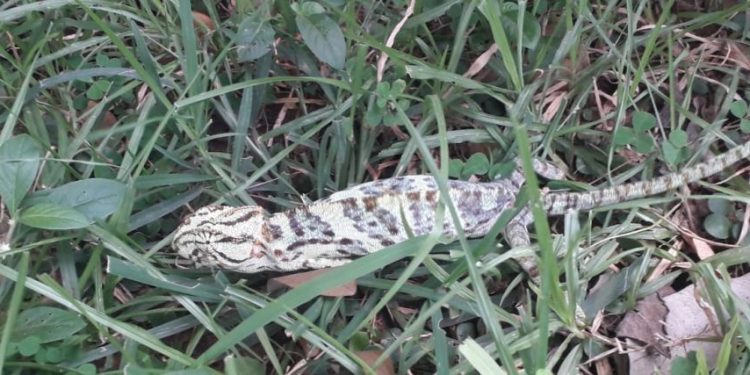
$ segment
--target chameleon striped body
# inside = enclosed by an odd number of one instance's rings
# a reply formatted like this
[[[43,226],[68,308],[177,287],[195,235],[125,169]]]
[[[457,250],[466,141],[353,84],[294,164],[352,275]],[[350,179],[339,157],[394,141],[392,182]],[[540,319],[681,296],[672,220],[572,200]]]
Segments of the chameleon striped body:
[[[409,231],[415,235],[427,234],[433,230],[436,210],[440,194],[435,181],[431,176],[406,176],[366,183],[337,193],[309,205],[271,215],[258,206],[233,207],[211,206],[200,209],[186,220],[178,230],[174,240],[174,246],[182,256],[192,258],[198,265],[218,267],[247,273],[265,271],[290,271],[302,269],[330,267],[348,262],[354,256],[361,256],[408,239]],[[461,226],[468,237],[478,237],[486,234],[502,212],[513,205],[518,188],[509,180],[502,180],[495,183],[473,183],[461,181],[448,181],[449,193],[459,213]],[[446,218],[442,232],[446,238],[456,238],[457,232],[454,223]]]
[[[209,206],[200,209],[185,219],[176,232],[172,245],[180,256],[191,259],[199,266],[216,267],[240,272],[285,271],[331,267],[349,262],[352,257],[361,256],[405,240],[412,234],[419,235],[431,232],[436,221],[435,213],[440,196],[434,177],[421,175],[392,178],[361,184],[301,207],[271,215],[259,206],[230,207],[226,206]],[[712,175],[750,155],[750,142],[730,150],[705,163],[651,180],[580,193],[544,193],[543,206],[549,215],[560,215],[569,210],[586,210],[664,192]],[[461,226],[468,237],[483,237],[504,211],[512,207],[524,182],[522,173],[517,169],[509,177],[491,182],[476,183],[461,181],[448,181],[448,193],[458,212]],[[530,244],[526,227],[532,220],[528,209],[524,209],[506,226],[506,236],[512,247]],[[562,178],[562,173],[537,162],[534,166],[537,173],[552,179]],[[458,238],[455,225],[447,216],[441,233],[449,240]],[[519,261],[526,271],[535,275],[534,263],[527,259]]]

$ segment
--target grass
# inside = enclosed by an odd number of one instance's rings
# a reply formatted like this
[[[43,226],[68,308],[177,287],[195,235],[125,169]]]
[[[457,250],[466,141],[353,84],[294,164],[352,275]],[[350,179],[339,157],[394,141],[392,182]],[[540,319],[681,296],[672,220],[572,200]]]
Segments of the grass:
[[[0,4],[0,195],[3,201],[0,223],[0,368],[3,373],[208,373],[510,373],[628,373],[627,351],[639,346],[616,334],[616,326],[642,299],[668,287],[681,289],[700,280],[710,295],[705,303],[728,314],[717,318],[722,357],[714,371],[698,354],[677,364],[701,373],[745,373],[750,369],[748,304],[729,289],[730,280],[747,272],[748,249],[745,244],[746,163],[681,191],[556,218],[535,209],[532,237],[540,256],[541,283],[531,283],[512,260],[531,249],[510,249],[500,234],[514,212],[507,212],[487,237],[444,244],[436,235],[420,236],[364,257],[288,291],[271,293],[265,287],[269,275],[241,275],[219,270],[196,269],[175,260],[169,241],[182,217],[207,204],[259,204],[274,212],[284,210],[366,181],[420,173],[436,175],[442,190],[448,178],[490,180],[503,171],[517,155],[527,167],[534,156],[568,168],[569,181],[541,181],[527,172],[527,188],[517,205],[539,203],[540,188],[582,190],[641,180],[685,167],[746,140],[750,131],[749,5],[743,2],[618,1],[568,2],[419,1],[407,12],[410,2],[322,1],[318,3],[260,2],[16,1]],[[324,297],[320,293],[353,280],[359,287],[354,296]],[[445,201],[445,221],[455,216],[455,207]]]

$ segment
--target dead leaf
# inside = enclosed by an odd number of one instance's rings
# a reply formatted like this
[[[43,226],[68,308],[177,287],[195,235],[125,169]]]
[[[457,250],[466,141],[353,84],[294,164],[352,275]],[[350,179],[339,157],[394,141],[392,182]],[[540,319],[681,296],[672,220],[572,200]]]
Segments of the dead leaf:
[[[381,350],[370,350],[366,351],[359,351],[355,352],[363,361],[372,367],[377,358],[383,353]],[[390,375],[395,374],[395,370],[394,365],[391,358],[387,358],[375,369],[377,375]]]
[[[562,110],[561,105],[568,96],[569,92],[568,87],[569,81],[561,80],[551,85],[543,92],[536,94],[533,99],[534,99],[535,105],[539,110],[543,112],[542,118],[545,123],[549,123]]]
[[[715,253],[709,243],[705,241],[699,237],[695,236],[689,236],[685,235],[683,236],[694,250],[699,259],[703,260],[715,255]]]
[[[561,94],[557,95],[552,95],[553,100],[549,104],[543,114],[542,118],[545,123],[550,123],[557,115],[560,110],[561,105],[566,97],[566,94]]]
[[[608,358],[603,358],[605,359],[596,360],[595,362],[596,374],[600,375],[604,375],[613,374],[615,373],[613,368],[612,367]]]
[[[669,348],[668,356],[644,351],[629,352],[630,373],[654,373],[654,369],[659,369],[660,373],[671,374],[672,359],[680,357],[686,357],[690,351],[703,351],[709,367],[714,367],[721,343],[720,333],[714,330],[716,318],[715,313],[704,300],[697,297],[701,294],[701,288],[696,292],[696,286],[692,285],[682,290],[662,298],[665,306],[669,311],[664,318],[665,346]],[[741,277],[730,280],[731,289],[739,299],[750,302],[750,273]]]
[[[750,49],[743,45],[737,43],[733,41],[727,41],[726,47],[727,51],[727,58],[732,61],[738,66],[746,70],[750,70],[750,57],[748,57],[750,53]]]
[[[326,273],[333,272],[338,268],[334,268],[322,269],[303,272],[272,278],[268,280],[267,285],[269,292],[275,291],[285,287],[294,288],[300,285],[312,282],[319,276]],[[326,291],[320,294],[329,297],[340,297],[351,296],[355,294],[357,290],[356,281],[351,281]]]
[[[642,163],[645,159],[645,155],[630,149],[624,148],[625,149],[617,150],[617,154],[627,161],[627,163],[631,165],[636,165]]]
[[[664,335],[662,323],[668,311],[658,293],[648,296],[637,303],[636,308],[632,311],[627,313],[622,321],[618,326],[616,331],[618,336],[630,338],[646,346],[647,350],[652,349],[662,355],[669,356],[668,350],[659,339]]]
[[[101,115],[99,124],[97,127],[100,129],[110,129],[113,125],[117,123],[117,119],[112,112],[107,110]],[[87,111],[92,110],[98,103],[94,101],[89,100],[87,104]]]
[[[701,260],[705,259],[714,255],[715,253],[709,242],[697,235],[691,230],[680,230],[680,234],[682,238]],[[690,217],[691,211],[688,206],[686,209],[677,211],[671,221],[679,228],[688,228],[692,229],[694,226]],[[677,255],[676,251],[673,255]]]
[[[192,13],[194,26],[199,32],[203,31],[207,31],[211,32],[215,31],[216,27],[212,19],[207,15],[199,12],[193,11]]]
[[[388,47],[392,47],[395,41],[396,37],[414,11],[415,4],[415,0],[411,0],[401,20],[396,24],[391,32],[388,37],[385,44]],[[376,72],[377,82],[382,82],[383,74],[385,69],[385,65],[388,59],[388,55],[386,51],[382,51],[382,52],[376,64]]]
[[[498,49],[498,45],[494,43],[474,61],[469,68],[463,75],[463,76],[468,78],[472,77],[481,71],[489,62],[492,56]]]

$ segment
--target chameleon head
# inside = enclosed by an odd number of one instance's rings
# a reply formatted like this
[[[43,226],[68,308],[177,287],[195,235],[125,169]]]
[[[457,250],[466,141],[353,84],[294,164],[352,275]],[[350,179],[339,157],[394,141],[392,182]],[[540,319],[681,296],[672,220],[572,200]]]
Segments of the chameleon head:
[[[267,232],[267,212],[259,206],[232,207],[226,206],[207,206],[186,217],[175,233],[172,246],[181,257],[191,259],[197,266],[214,267],[247,273],[258,272],[275,269],[275,260],[269,252],[269,247],[262,234]]]

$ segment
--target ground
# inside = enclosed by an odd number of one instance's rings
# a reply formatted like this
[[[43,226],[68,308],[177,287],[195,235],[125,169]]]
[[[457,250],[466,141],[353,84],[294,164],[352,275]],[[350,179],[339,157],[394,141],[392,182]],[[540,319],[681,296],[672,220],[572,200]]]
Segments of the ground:
[[[538,157],[567,170],[565,181],[529,180],[519,205],[538,201],[540,189],[580,191],[644,180],[698,163],[750,138],[750,4],[740,1],[452,1],[183,1],[18,0],[0,4],[0,254],[0,368],[12,373],[168,373],[191,369],[195,374],[298,373],[555,373],[634,374],[629,352],[669,356],[674,373],[745,373],[750,370],[748,302],[729,286],[747,272],[747,161],[717,176],[667,194],[551,219],[537,213],[530,232],[541,257],[539,282],[523,273],[512,258],[533,249],[510,249],[502,237],[503,217],[488,237],[443,244],[437,236],[419,236],[331,271],[277,280],[278,273],[245,275],[214,269],[199,269],[177,257],[169,245],[176,226],[190,213],[208,204],[259,205],[273,213],[293,208],[363,182],[414,174],[483,182],[503,175],[516,157],[525,162]],[[707,351],[670,356],[670,349],[691,340],[669,336],[668,295],[695,287],[703,291],[700,309],[713,319],[697,325],[717,343],[718,361],[706,359]]]

